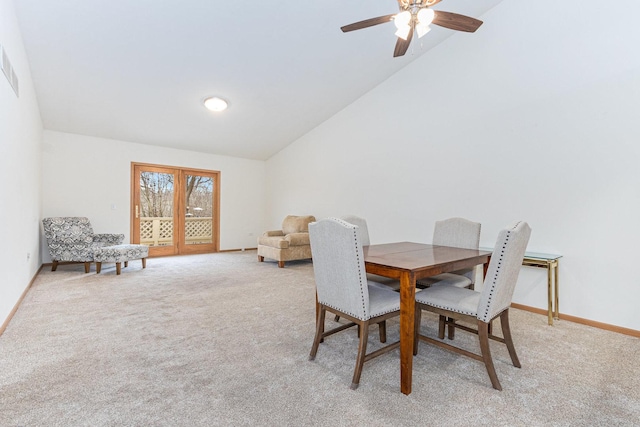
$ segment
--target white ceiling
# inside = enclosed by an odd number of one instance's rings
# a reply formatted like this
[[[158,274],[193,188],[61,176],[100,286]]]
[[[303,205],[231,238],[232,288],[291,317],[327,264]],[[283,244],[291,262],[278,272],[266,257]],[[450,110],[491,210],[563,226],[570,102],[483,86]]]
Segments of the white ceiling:
[[[191,0],[14,0],[45,129],[252,159],[267,159],[345,107],[448,36],[467,37],[475,36],[434,26],[432,31],[422,39],[414,39],[405,57],[393,58],[395,26],[391,23],[344,34],[338,28],[349,23],[397,12],[396,0],[279,0],[275,1]],[[433,8],[478,17],[502,0],[444,0]],[[230,100],[231,107],[224,113],[211,113],[202,106],[204,97],[218,95]]]

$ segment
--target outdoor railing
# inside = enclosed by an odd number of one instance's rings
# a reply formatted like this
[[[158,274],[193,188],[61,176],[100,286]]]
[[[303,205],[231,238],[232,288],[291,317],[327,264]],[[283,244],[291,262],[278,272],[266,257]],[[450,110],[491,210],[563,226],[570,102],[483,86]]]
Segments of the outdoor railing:
[[[152,246],[160,246],[173,244],[173,217],[140,217],[140,243]],[[185,238],[186,244],[208,243],[212,243],[212,217],[189,217],[185,219]]]

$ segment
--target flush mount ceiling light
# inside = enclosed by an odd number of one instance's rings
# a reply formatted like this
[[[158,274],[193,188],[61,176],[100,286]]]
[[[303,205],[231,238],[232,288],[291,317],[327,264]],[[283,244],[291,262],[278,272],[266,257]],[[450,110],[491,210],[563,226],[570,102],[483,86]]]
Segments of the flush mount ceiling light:
[[[223,111],[227,109],[229,105],[227,101],[219,97],[209,97],[204,100],[204,105],[209,111],[219,112]]]

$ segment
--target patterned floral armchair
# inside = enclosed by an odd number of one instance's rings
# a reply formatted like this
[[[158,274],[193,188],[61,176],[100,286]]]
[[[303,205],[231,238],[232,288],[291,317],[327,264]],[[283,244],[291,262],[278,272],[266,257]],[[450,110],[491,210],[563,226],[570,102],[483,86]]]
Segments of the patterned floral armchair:
[[[122,243],[124,239],[124,234],[94,234],[90,221],[85,217],[52,217],[43,219],[44,234],[47,240],[48,246],[52,261],[52,271],[56,271],[59,262],[83,262],[85,267],[85,273],[89,272],[91,262],[94,262],[94,248],[98,247],[118,245]]]

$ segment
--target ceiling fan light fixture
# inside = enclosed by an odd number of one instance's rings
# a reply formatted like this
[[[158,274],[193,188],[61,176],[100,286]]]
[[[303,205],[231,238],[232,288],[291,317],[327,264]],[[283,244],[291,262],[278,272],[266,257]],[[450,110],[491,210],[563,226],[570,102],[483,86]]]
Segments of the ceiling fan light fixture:
[[[427,25],[418,24],[416,27],[416,31],[419,39],[420,38],[422,37],[426,34],[432,29]]]
[[[226,110],[228,107],[228,102],[220,97],[210,97],[204,100],[204,106],[209,110],[215,112],[220,112]]]
[[[427,27],[432,23],[435,17],[435,13],[432,9],[426,8],[421,8],[417,13],[418,24],[426,26]]]
[[[409,25],[405,25],[405,26],[398,28],[396,32],[395,33],[396,36],[406,41],[411,30],[411,26]]]
[[[411,13],[409,11],[405,10],[405,11],[398,13],[394,18],[394,23],[397,29],[399,30],[403,29],[409,25],[411,21],[412,17]]]

